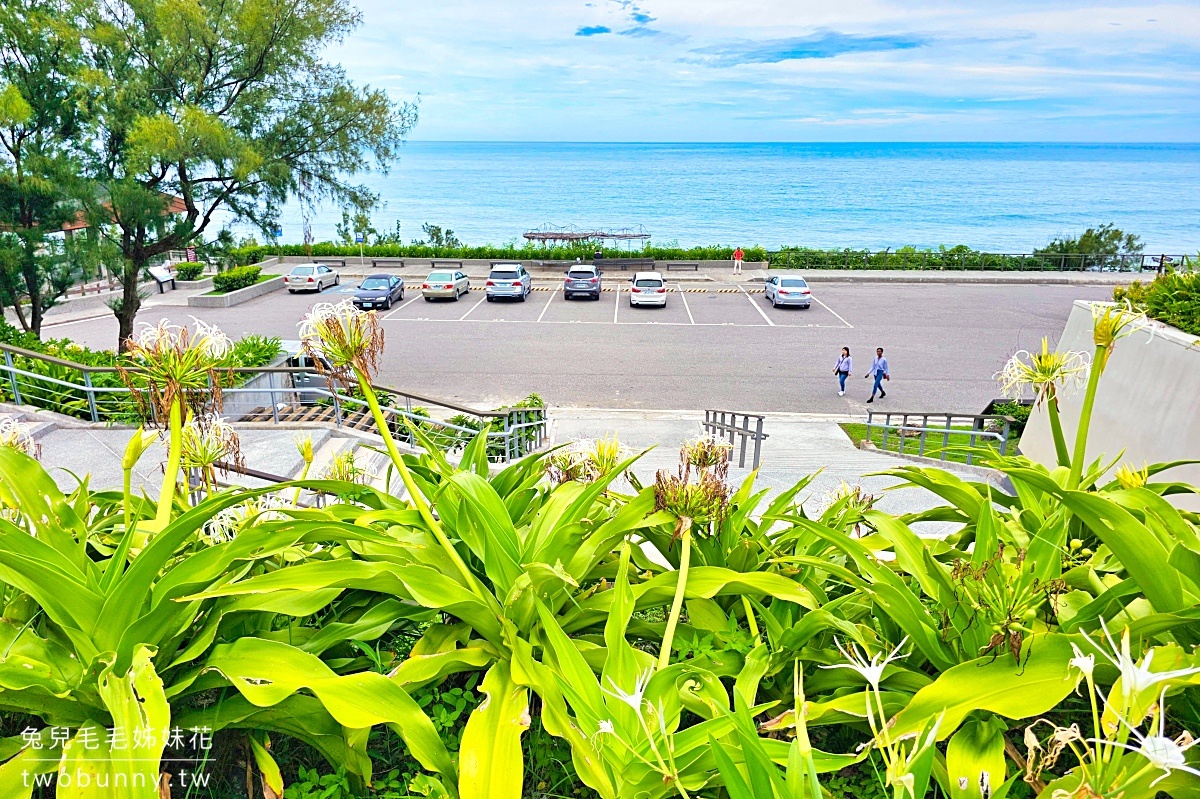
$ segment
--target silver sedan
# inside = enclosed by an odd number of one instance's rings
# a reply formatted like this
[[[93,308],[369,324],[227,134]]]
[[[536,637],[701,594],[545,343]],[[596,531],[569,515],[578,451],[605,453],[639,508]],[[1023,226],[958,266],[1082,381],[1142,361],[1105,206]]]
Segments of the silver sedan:
[[[766,280],[764,287],[765,298],[775,307],[783,305],[794,305],[806,310],[811,304],[811,290],[805,280],[799,277],[782,277],[774,274]]]

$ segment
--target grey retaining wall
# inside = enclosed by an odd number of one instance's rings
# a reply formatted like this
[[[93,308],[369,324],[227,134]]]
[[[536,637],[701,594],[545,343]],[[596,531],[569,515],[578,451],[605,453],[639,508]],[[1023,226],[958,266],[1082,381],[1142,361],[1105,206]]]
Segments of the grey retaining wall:
[[[284,287],[284,277],[280,275],[265,281],[224,294],[215,295],[209,294],[202,294],[194,295],[188,298],[188,306],[193,307],[232,307],[252,299],[274,292]]]

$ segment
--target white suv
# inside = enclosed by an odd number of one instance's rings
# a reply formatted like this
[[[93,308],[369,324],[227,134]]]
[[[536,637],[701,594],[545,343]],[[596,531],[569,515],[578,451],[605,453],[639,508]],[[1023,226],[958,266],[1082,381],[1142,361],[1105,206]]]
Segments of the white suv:
[[[668,290],[660,272],[640,272],[635,274],[631,281],[629,303],[631,307],[642,305],[665,307],[667,303],[667,294]]]

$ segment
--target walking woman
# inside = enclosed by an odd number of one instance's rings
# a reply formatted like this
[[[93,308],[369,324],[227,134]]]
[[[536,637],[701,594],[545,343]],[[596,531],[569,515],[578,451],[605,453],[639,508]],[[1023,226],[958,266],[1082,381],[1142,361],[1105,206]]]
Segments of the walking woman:
[[[838,391],[839,396],[844,396],[846,379],[852,370],[852,359],[849,347],[843,347],[833,370],[839,381],[840,390]]]

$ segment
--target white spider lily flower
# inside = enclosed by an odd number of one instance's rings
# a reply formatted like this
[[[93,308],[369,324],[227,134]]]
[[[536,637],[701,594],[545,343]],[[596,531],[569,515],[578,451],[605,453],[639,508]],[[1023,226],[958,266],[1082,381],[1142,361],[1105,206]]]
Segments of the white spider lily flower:
[[[610,719],[601,719],[598,723],[598,729],[596,735],[597,737],[601,735],[615,735],[615,727],[613,721]]]
[[[1076,351],[1059,352],[1051,350],[1047,339],[1043,338],[1041,352],[1017,351],[994,377],[1000,385],[1003,395],[1012,399],[1020,399],[1030,390],[1039,405],[1047,399],[1056,396],[1062,398],[1070,397],[1085,384],[1089,372],[1088,357],[1085,353]]]
[[[356,308],[349,299],[336,304],[317,303],[299,324],[299,335],[305,350],[315,361],[319,369],[325,367],[339,377],[350,379],[356,370],[370,376],[376,370],[378,358],[383,349],[383,331],[374,312],[366,312]]]
[[[190,340],[191,346],[202,350],[215,360],[221,360],[231,353],[234,345],[230,338],[215,325],[210,325],[192,316],[196,331]]]
[[[240,441],[236,430],[217,413],[191,417],[182,429],[182,465],[187,468],[209,469],[215,464],[228,458],[237,459],[240,451]]]
[[[895,648],[885,656],[881,653],[873,654],[868,661],[866,654],[855,645],[851,645],[849,649],[845,648],[840,641],[835,641],[838,649],[849,662],[845,663],[820,666],[824,669],[836,669],[843,668],[850,669],[860,674],[871,686],[875,691],[879,690],[884,671],[891,663],[906,656],[901,651],[909,639],[906,635]]]
[[[1108,649],[1101,647],[1088,636],[1086,632],[1082,633],[1120,673],[1123,700],[1126,707],[1144,691],[1164,682],[1174,681],[1200,673],[1200,667],[1154,672],[1151,668],[1154,652],[1153,648],[1147,650],[1139,662],[1132,658],[1130,646],[1130,634],[1127,626],[1124,630],[1119,647],[1102,620],[1101,625],[1108,644]]]
[[[609,680],[614,690],[604,689],[605,692],[629,706],[640,714],[644,701],[645,692],[652,675],[650,670],[636,676],[633,692],[624,692],[610,676]]]
[[[29,426],[9,416],[0,417],[0,446],[10,448],[36,459],[40,457],[41,451],[40,445],[32,436]]]
[[[1086,655],[1080,650],[1076,644],[1071,644],[1075,656],[1070,660],[1070,665],[1080,671],[1086,678],[1091,679],[1094,671],[1095,663],[1095,655]]]
[[[209,520],[206,530],[210,544],[217,545],[234,540],[247,523],[254,521],[276,521],[290,518],[279,510],[288,506],[284,501],[274,495],[264,495],[252,498],[245,502],[222,510]]]
[[[1158,713],[1151,723],[1148,735],[1144,735],[1122,718],[1122,722],[1134,737],[1137,742],[1137,747],[1117,741],[1103,741],[1141,755],[1155,768],[1161,770],[1162,774],[1150,784],[1150,788],[1176,771],[1182,771],[1200,777],[1200,771],[1188,764],[1186,756],[1187,751],[1200,742],[1184,731],[1175,740],[1164,736],[1165,726],[1166,688],[1164,688],[1157,703]]]

